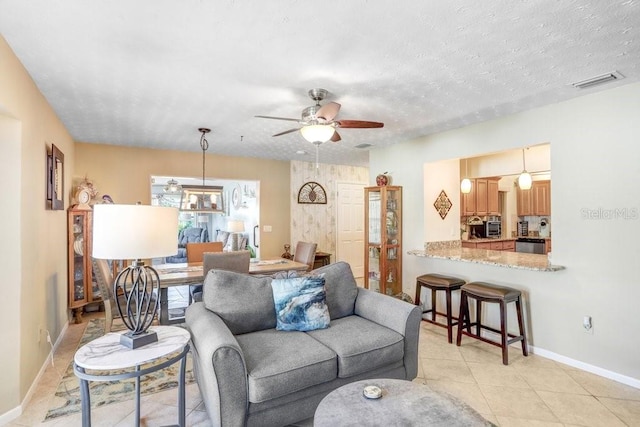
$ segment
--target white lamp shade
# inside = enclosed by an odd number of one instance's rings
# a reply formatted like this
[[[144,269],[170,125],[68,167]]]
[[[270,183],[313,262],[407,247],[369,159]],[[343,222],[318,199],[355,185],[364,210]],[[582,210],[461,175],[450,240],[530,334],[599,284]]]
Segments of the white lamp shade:
[[[100,204],[94,206],[93,217],[93,228],[92,257],[102,259],[112,259],[133,260],[169,256],[177,253],[178,219],[178,208],[140,205]]]
[[[335,128],[330,125],[309,125],[301,128],[300,131],[302,135],[307,141],[312,143],[317,142],[323,143],[329,141],[335,132]]]
[[[525,190],[531,189],[532,185],[532,179],[531,175],[527,172],[523,171],[521,175],[519,176],[518,181],[518,185],[520,189]]]
[[[240,233],[244,232],[244,222],[241,220],[229,220],[228,223],[228,230],[226,231],[233,232],[240,232]]]
[[[462,193],[465,194],[466,194],[470,193],[472,185],[470,179],[466,178],[464,178],[461,182],[460,188]]]

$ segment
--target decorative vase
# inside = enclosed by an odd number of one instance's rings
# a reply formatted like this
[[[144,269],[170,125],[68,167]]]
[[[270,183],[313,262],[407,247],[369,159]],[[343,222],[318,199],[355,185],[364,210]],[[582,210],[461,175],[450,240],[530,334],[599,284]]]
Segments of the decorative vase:
[[[378,186],[385,186],[389,184],[390,184],[390,176],[385,173],[377,175],[376,180],[377,187]]]

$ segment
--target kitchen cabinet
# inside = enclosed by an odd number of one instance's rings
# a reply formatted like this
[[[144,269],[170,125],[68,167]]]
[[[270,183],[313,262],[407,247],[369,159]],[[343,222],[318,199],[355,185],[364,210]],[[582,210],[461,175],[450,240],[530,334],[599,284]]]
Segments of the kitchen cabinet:
[[[487,179],[487,215],[500,215],[499,204],[499,179]]]
[[[505,251],[515,251],[515,240],[507,240],[502,242],[502,250]]]
[[[525,190],[517,189],[517,216],[534,216],[551,215],[550,183],[549,179],[541,181],[533,181],[531,190]]]
[[[91,257],[92,249],[92,210],[73,207],[68,210],[68,308],[72,310],[74,314],[75,323],[82,323],[82,308],[88,304],[101,301],[98,286],[93,274]]]
[[[487,194],[488,184],[486,179],[476,179],[476,184],[475,188],[476,192],[476,214],[481,216],[487,214]]]
[[[532,190],[523,190],[517,187],[517,216],[528,216],[532,215],[533,210],[532,203]]]
[[[532,187],[533,193],[533,215],[551,215],[551,209],[550,205],[551,201],[550,194],[550,183],[549,179],[544,181],[535,181]]]
[[[365,264],[364,287],[388,295],[399,295],[402,291],[402,187],[398,186],[365,187]]]
[[[471,190],[468,194],[461,193],[461,216],[470,216],[475,215],[479,216],[494,215],[499,215],[499,191],[498,184],[499,178],[477,178],[471,180]]]
[[[468,193],[461,193],[461,216],[472,216],[476,214],[476,179],[470,179],[471,185],[471,191]]]
[[[464,248],[479,249],[493,250],[502,251],[515,251],[515,240],[498,240],[496,241],[484,241],[480,242],[470,241],[462,241],[460,245]]]

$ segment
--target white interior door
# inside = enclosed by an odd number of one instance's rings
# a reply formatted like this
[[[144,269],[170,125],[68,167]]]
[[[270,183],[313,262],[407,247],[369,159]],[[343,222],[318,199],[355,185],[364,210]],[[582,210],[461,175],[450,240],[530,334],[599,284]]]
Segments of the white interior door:
[[[337,228],[336,261],[343,261],[349,263],[351,267],[357,282],[362,286],[364,275],[364,187],[368,184],[364,183],[359,183],[337,182]]]

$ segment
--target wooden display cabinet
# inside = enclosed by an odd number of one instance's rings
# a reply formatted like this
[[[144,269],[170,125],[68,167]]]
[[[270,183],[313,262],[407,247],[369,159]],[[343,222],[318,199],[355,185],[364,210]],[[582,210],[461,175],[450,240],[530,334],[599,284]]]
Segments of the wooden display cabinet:
[[[366,288],[388,295],[396,296],[402,293],[402,187],[398,186],[365,187],[365,271],[364,284]]]
[[[88,304],[101,301],[98,288],[93,274],[91,254],[92,250],[92,210],[80,209],[73,207],[68,210],[68,308],[73,311],[75,323],[82,323],[82,309]]]

